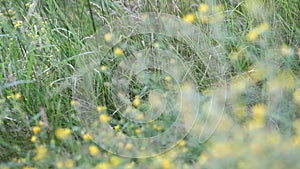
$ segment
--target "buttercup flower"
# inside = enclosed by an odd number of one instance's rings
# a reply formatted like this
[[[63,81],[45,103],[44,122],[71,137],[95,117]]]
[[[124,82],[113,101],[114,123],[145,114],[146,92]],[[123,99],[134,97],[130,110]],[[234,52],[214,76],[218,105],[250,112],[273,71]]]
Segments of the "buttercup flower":
[[[124,55],[124,53],[122,49],[118,47],[114,49],[114,53],[116,56],[120,56]]]
[[[195,22],[195,18],[196,18],[194,14],[186,14],[188,15],[184,16],[183,20],[184,18],[184,22],[185,21],[189,23],[194,23]]]
[[[38,161],[44,159],[47,153],[47,149],[46,146],[38,146],[36,149],[36,157],[35,155],[34,160]]]
[[[99,154],[99,149],[95,146],[90,146],[89,149],[90,154],[93,156],[95,156]]]
[[[201,3],[198,8],[198,11],[203,13],[207,13],[209,10],[209,6],[207,4],[203,3]]]
[[[32,130],[34,134],[38,134],[41,130],[42,129],[38,126],[34,126],[32,129]]]
[[[71,130],[68,128],[60,128],[55,130],[55,135],[58,139],[62,140],[67,138],[71,133]]]

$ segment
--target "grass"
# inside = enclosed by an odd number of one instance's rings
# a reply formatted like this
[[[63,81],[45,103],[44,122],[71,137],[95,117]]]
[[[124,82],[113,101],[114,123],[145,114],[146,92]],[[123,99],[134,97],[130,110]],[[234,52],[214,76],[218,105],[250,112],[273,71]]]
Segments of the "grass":
[[[300,168],[298,160],[300,143],[300,88],[299,84],[300,50],[300,4],[299,0],[241,1],[210,1],[188,0],[182,1],[168,0],[156,1],[152,0],[138,1],[131,0],[61,1],[37,1],[0,0],[0,155],[0,168],[151,168]],[[145,89],[146,85],[170,94],[176,88],[169,88],[165,79],[167,75],[149,67],[149,74],[143,74],[144,80],[127,74],[119,67],[125,59],[130,63],[129,56],[140,50],[152,52],[156,47],[158,41],[160,49],[172,51],[185,70],[191,64],[190,72],[198,90],[205,99],[200,102],[200,114],[193,129],[175,148],[160,155],[145,159],[122,157],[110,153],[83,135],[87,132],[84,125],[92,126],[92,117],[76,110],[79,103],[79,110],[96,111],[98,106],[105,106],[100,112],[116,131],[121,131],[130,136],[139,138],[157,135],[166,132],[172,123],[176,122],[176,99],[167,99],[169,114],[161,116],[153,122],[142,124],[128,119],[121,115],[139,94],[146,92],[134,105],[142,112],[147,108],[147,101],[153,99],[153,103],[161,97],[150,93]],[[168,13],[184,19],[190,14],[196,18],[190,20],[204,35],[207,49],[199,53],[192,48],[198,43],[152,33],[135,35],[122,40],[96,65],[94,74],[86,81],[86,86],[92,86],[93,92],[86,90],[87,94],[91,94],[89,102],[74,99],[74,93],[86,94],[75,86],[82,81],[75,76],[79,69],[87,69],[90,74],[90,65],[80,64],[83,58],[90,57],[97,61],[91,53],[97,51],[91,44],[92,36],[104,30],[112,21],[117,20],[129,14],[138,14],[144,12]],[[218,103],[214,103],[211,108],[218,110],[222,108],[222,89],[227,91],[227,98],[223,116],[212,137],[203,144],[199,144],[199,134],[207,113],[220,116],[209,111],[209,102],[215,89]],[[121,96],[114,90],[113,82],[115,75],[123,76],[131,80],[129,102],[118,110]],[[222,75],[215,76],[213,66],[206,71],[206,65],[201,59],[208,56],[218,57],[225,70]],[[206,3],[213,12],[207,21],[205,12],[199,12],[198,8],[201,3]],[[123,48],[124,56],[116,57],[113,50],[117,47]],[[257,36],[258,26],[266,22],[268,27]],[[162,147],[154,147],[165,143],[158,143],[148,147],[151,151]],[[109,138],[112,144],[119,145],[117,138]],[[104,39],[96,39],[101,45],[106,43]],[[92,145],[98,146],[99,152],[95,149],[89,150]],[[216,4],[222,5],[222,9],[218,12]],[[217,16],[221,16],[217,22],[211,23]],[[131,149],[128,143],[120,146]],[[33,131],[36,126],[41,131]],[[142,116],[132,117],[141,120]]]

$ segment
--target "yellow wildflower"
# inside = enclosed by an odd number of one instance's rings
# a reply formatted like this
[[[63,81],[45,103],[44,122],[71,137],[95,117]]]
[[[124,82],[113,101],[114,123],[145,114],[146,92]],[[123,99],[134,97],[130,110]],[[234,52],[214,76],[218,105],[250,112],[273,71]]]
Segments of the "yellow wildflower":
[[[262,104],[257,104],[252,107],[253,117],[256,119],[260,119],[264,118],[265,114],[265,106]]]
[[[131,163],[125,165],[125,169],[132,169],[134,167],[135,163],[133,160]]]
[[[104,36],[104,40],[107,42],[111,42],[112,40],[112,34],[110,33],[106,33]]]
[[[154,124],[153,127],[155,130],[160,131],[162,130],[162,126]]]
[[[116,130],[119,130],[121,128],[119,127],[121,126],[118,125],[114,126],[115,131]]]
[[[63,168],[64,166],[63,162],[62,161],[58,161],[56,164],[56,167],[59,168]]]
[[[200,159],[202,163],[204,163],[208,161],[208,155],[206,153],[202,153],[204,154],[200,154],[202,155],[198,158]]]
[[[72,106],[76,104],[76,101],[75,100],[71,100],[70,103]]]
[[[100,121],[108,123],[106,122],[109,122],[110,119],[108,115],[104,114],[101,114],[100,117]]]
[[[102,71],[106,71],[108,67],[109,66],[103,65],[101,66],[100,67],[101,72]]]
[[[201,3],[198,8],[198,11],[203,13],[207,13],[209,10],[209,6],[205,3]]]
[[[188,15],[184,16],[183,20],[184,18],[184,22],[185,21],[189,23],[194,23],[195,21],[195,15],[193,14],[186,14]]]
[[[96,169],[110,169],[111,168],[109,164],[107,163],[101,162],[103,163],[98,163],[96,167]]]
[[[180,140],[182,141],[179,141],[178,145],[182,147],[186,145],[186,141],[184,140]]]
[[[117,166],[121,163],[120,158],[119,158],[115,156],[114,156],[110,158],[110,161],[113,166]]]
[[[73,168],[74,166],[75,165],[73,160],[71,159],[67,159],[65,164],[67,168]]]
[[[125,146],[125,149],[128,150],[132,149],[133,145],[131,143],[127,143]]]
[[[45,146],[38,146],[36,149],[36,157],[35,155],[34,160],[38,161],[44,159],[47,153],[47,147]]]
[[[15,99],[18,100],[21,98],[21,93],[16,93],[14,96]]]
[[[23,23],[23,21],[16,21],[18,22],[14,22],[14,27],[16,28],[20,27]]]
[[[124,53],[122,49],[118,47],[114,49],[114,53],[116,56],[120,56],[124,55]]]
[[[228,156],[232,153],[232,148],[229,143],[223,142],[218,142],[220,143],[215,143],[212,148],[211,151],[213,156],[218,157],[216,158],[220,158]]]
[[[41,129],[39,126],[34,126],[32,129],[33,133],[36,134],[40,133]]]
[[[265,22],[261,24],[255,28],[250,31],[247,35],[247,37],[248,41],[253,42],[257,39],[259,35],[268,30],[269,30],[270,27],[268,23]]]
[[[168,76],[166,76],[165,79],[166,82],[171,82],[172,81],[172,77]]]
[[[142,114],[140,113],[137,117],[138,120],[140,120],[144,119],[144,114]]]
[[[24,166],[26,167],[23,167],[23,169],[36,169],[36,168],[28,166]]]
[[[138,134],[142,133],[142,130],[141,129],[137,129],[136,128],[135,133]]]
[[[103,112],[105,109],[105,107],[103,106],[98,106],[97,109],[98,112]]]
[[[159,42],[155,42],[154,44],[153,42],[153,47],[156,48],[158,48],[160,46]]]
[[[40,121],[38,125],[41,127],[43,127],[44,126],[44,122]]]
[[[293,52],[293,50],[286,44],[282,44],[281,47],[281,51],[282,55],[286,56],[290,56]]]
[[[162,168],[165,169],[171,169],[172,167],[171,163],[168,159],[164,159],[162,162]]]
[[[246,117],[247,107],[244,105],[243,105],[238,104],[237,106],[236,104],[233,108],[233,114],[234,114],[236,118],[240,119],[240,120]]]
[[[293,94],[293,98],[296,103],[300,103],[300,88],[298,88],[298,90],[297,88]]]
[[[89,151],[92,156],[95,156],[99,154],[99,150],[98,147],[92,145],[92,146],[89,147]]]
[[[136,108],[137,107],[140,105],[140,96],[138,95],[136,96],[135,97],[135,98],[133,102],[133,104]]]
[[[92,137],[88,134],[87,133],[83,135],[84,140],[89,141],[93,140],[92,139]]]
[[[31,142],[35,143],[37,139],[37,137],[36,136],[32,136],[31,138]]]
[[[71,133],[71,130],[68,128],[60,128],[55,130],[55,135],[58,139],[62,140],[67,138]]]

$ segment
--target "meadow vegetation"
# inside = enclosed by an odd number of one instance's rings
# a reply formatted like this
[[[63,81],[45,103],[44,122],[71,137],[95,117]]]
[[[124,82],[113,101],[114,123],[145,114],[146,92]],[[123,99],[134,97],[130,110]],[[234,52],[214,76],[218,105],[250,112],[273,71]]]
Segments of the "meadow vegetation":
[[[300,168],[300,79],[300,0],[159,0],[82,0],[59,1],[51,0],[44,1],[34,0],[0,0],[0,169],[19,168],[27,169],[38,168],[161,168],[165,169],[180,168]],[[227,97],[222,118],[212,136],[203,143],[199,143],[199,134],[203,124],[195,125],[191,132],[172,149],[162,154],[149,158],[130,158],[118,156],[103,149],[93,141],[93,135],[88,133],[81,121],[76,110],[77,100],[73,98],[76,72],[80,67],[77,62],[95,49],[88,45],[94,35],[112,22],[125,16],[134,14],[143,19],[142,12],[168,13],[182,19],[186,23],[192,24],[204,33],[208,48],[206,50],[213,56],[218,56],[225,68],[222,80],[222,90],[226,90]],[[162,35],[144,34],[137,34],[114,46],[109,55],[116,59],[104,60],[97,69],[99,76],[90,83],[98,90],[91,94],[97,96],[98,102],[94,107],[100,123],[109,123],[114,130],[136,137],[148,137],[167,131],[176,117],[161,116],[155,121],[142,126],[118,115],[110,86],[114,70],[118,70],[119,60],[128,56],[132,51],[147,48],[169,49],[172,45],[172,51],[178,55],[183,64],[193,65],[191,71],[199,92],[203,95],[209,97],[213,90],[210,84],[218,81],[218,77],[211,78],[206,75],[204,66],[199,55],[191,48],[192,44]],[[132,106],[142,111],[148,108],[142,107],[145,101],[140,92],[144,89],[133,78],[130,91]],[[173,78],[164,74],[154,73],[149,78],[155,88],[162,84],[167,86]],[[113,40],[113,32],[97,40],[107,43]],[[200,114],[204,115],[210,112],[206,102],[200,106]],[[130,144],[116,144],[130,151],[135,145]],[[162,99],[154,94],[154,101]],[[141,120],[145,117],[140,114],[136,118]],[[107,141],[114,143],[113,139]]]

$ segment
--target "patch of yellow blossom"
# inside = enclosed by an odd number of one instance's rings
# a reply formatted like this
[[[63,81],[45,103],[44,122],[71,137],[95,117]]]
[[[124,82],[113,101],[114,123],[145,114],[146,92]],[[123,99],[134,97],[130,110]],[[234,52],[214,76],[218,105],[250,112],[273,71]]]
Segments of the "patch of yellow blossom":
[[[135,166],[135,162],[133,161],[130,163],[125,165],[125,169],[131,169]]]
[[[112,37],[113,37],[111,33],[106,33],[104,36],[104,40],[109,43],[112,41]]]
[[[75,100],[71,100],[70,103],[73,107],[76,103],[76,101]]]
[[[89,153],[93,156],[97,156],[99,154],[99,150],[97,146],[91,145],[93,146],[89,146]]]
[[[142,133],[142,130],[141,129],[137,129],[136,128],[135,133],[138,134]]]
[[[236,104],[238,105],[234,105],[233,108],[233,114],[237,119],[241,120],[245,118],[246,116],[247,110],[247,106],[240,104]]]
[[[140,104],[140,96],[138,95],[136,95],[134,100],[133,101],[133,106],[138,107]]]
[[[265,119],[266,108],[265,105],[261,104],[257,104],[252,107],[252,119],[253,120],[249,121],[248,126],[249,130],[255,130],[260,128],[264,125]]]
[[[87,133],[86,132],[83,136],[83,139],[86,141],[91,141],[92,139],[92,137]]]
[[[172,81],[172,77],[170,76],[166,76],[165,79],[166,82],[171,82]]]
[[[178,146],[182,147],[186,145],[186,141],[185,140],[181,140],[178,142]]]
[[[172,167],[171,161],[167,159],[163,159],[162,162],[162,169],[171,169]]]
[[[31,142],[35,143],[37,139],[37,137],[36,136],[32,136],[31,138]]]
[[[198,8],[198,11],[202,13],[206,13],[209,12],[209,6],[205,3],[201,3]]]
[[[144,119],[144,114],[140,113],[139,115],[138,113],[137,119],[140,120]]]
[[[40,133],[41,129],[39,126],[34,126],[32,129],[32,130],[35,135],[39,133]]]
[[[293,98],[294,102],[300,104],[300,88],[298,88],[294,91],[293,96]]]
[[[121,162],[120,158],[116,156],[112,156],[110,159],[110,163],[114,166],[118,166]]]
[[[62,161],[58,161],[57,163],[56,161],[56,167],[59,169],[64,167],[64,163]]]
[[[123,56],[124,54],[123,50],[121,48],[117,47],[114,49],[114,54],[117,56]]]
[[[295,76],[293,72],[289,70],[283,70],[279,72],[278,75],[269,81],[268,82],[268,89],[273,92],[278,90],[283,89],[289,90],[294,88],[296,83]]]
[[[35,167],[25,166],[21,169],[37,169]]]
[[[63,140],[67,138],[68,138],[71,133],[71,130],[68,128],[59,128],[55,130],[55,135],[59,140]]]
[[[293,127],[295,130],[297,136],[299,137],[300,135],[300,120],[298,119],[297,121],[296,119],[293,123]]]
[[[133,147],[134,146],[130,143],[128,143],[125,145],[125,149],[128,150],[132,149]]]
[[[185,15],[183,18],[184,21],[190,23],[194,23],[196,18],[195,15],[190,13],[190,14]]]
[[[98,163],[95,168],[96,169],[110,169],[111,168],[110,164],[105,162],[100,162],[102,163]]]
[[[73,160],[71,159],[67,159],[65,163],[65,166],[68,168],[74,168],[75,164]]]
[[[23,21],[18,21],[14,22],[14,27],[17,28],[21,26],[22,24],[23,26]]]
[[[159,48],[160,45],[159,42],[155,42],[154,44],[153,42],[153,47],[155,48]]]
[[[265,105],[261,104],[257,104],[252,107],[253,118],[256,120],[260,121],[264,121],[264,120],[266,109]]]
[[[209,157],[207,153],[202,153],[199,157],[200,162],[202,163],[206,163],[207,162]]]
[[[233,79],[231,83],[230,87],[232,91],[237,93],[242,92],[246,89],[247,85],[248,84],[247,79],[239,78],[235,78],[237,79]]]
[[[162,130],[162,126],[160,125],[154,124],[153,127],[155,130],[160,131]]]
[[[118,125],[114,126],[114,129],[118,131],[119,129],[120,131],[120,127],[121,126]]]
[[[100,121],[108,123],[106,122],[109,122],[110,118],[109,116],[105,114],[101,114],[100,117]]]
[[[249,42],[253,42],[256,41],[259,35],[269,30],[270,28],[269,24],[265,22],[263,23],[262,23],[250,31],[247,35],[247,39]]]
[[[213,156],[217,158],[221,158],[226,157],[232,154],[233,153],[231,144],[225,141],[216,142],[212,145],[211,152]]]
[[[97,109],[98,112],[100,113],[104,111],[105,109],[105,107],[103,106],[98,106]]]
[[[281,48],[281,52],[283,56],[289,56],[293,54],[293,51],[291,47],[290,47],[286,44],[282,44],[280,50]]]
[[[45,157],[47,153],[47,147],[43,145],[41,146],[36,147],[36,154],[34,158],[34,160],[39,161],[45,158]]]
[[[18,100],[21,98],[21,92],[20,94],[19,92],[15,94],[14,97],[17,101]]]

